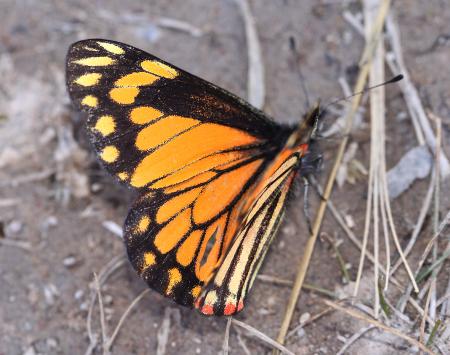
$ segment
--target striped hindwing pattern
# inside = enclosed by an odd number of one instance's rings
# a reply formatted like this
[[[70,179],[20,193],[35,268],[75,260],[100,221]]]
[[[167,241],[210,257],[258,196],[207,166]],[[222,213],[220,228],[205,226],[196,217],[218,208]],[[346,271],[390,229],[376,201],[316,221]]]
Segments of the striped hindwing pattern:
[[[71,46],[67,58],[67,83],[70,96],[77,107],[88,112],[87,128],[90,139],[104,167],[122,183],[140,191],[140,195],[132,207],[126,220],[124,237],[129,258],[133,266],[152,288],[184,305],[192,306],[204,287],[220,268],[235,240],[247,239],[254,227],[241,228],[242,219],[249,211],[263,174],[267,175],[269,163],[278,155],[292,131],[273,122],[262,113],[231,94],[213,85],[140,50],[125,44],[98,39],[79,41]],[[256,215],[276,216],[275,210],[281,205],[271,197],[261,194],[269,207]],[[286,185],[284,178],[275,182],[281,187]],[[284,194],[277,193],[277,201],[284,200]],[[238,271],[233,261],[229,266]],[[267,238],[262,237],[264,249]]]
[[[242,310],[244,306],[244,300],[250,289],[280,222],[284,211],[287,196],[294,178],[300,166],[301,159],[308,146],[304,145],[294,150],[284,149],[267,170],[247,204],[251,204],[232,244],[223,261],[211,280],[203,289],[195,304],[196,308],[206,315],[232,315]]]

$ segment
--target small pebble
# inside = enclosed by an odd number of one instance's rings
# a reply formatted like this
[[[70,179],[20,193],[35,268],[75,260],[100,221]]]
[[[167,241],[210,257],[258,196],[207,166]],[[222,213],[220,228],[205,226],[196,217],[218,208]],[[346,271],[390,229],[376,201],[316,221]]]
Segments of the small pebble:
[[[33,347],[31,346],[22,354],[25,355],[36,355],[36,353]]]
[[[387,174],[388,186],[389,195],[390,199],[394,199],[400,195],[410,187],[416,179],[422,179],[429,175],[433,164],[433,157],[426,146],[417,146],[408,151],[393,168],[390,169]]]
[[[347,226],[347,227],[351,229],[355,227],[355,223],[353,217],[350,215],[345,215],[345,222]]]
[[[91,190],[93,193],[97,193],[101,191],[103,189],[103,185],[99,183],[93,183],[91,186]]]
[[[44,294],[46,302],[48,305],[52,305],[54,304],[56,299],[59,295],[59,291],[58,290],[54,284],[49,284],[45,286],[44,287]]]
[[[258,314],[265,316],[271,314],[272,312],[265,308],[259,308],[257,312],[258,312]]]
[[[46,340],[46,344],[49,348],[53,348],[53,349],[58,347],[58,343],[56,339],[54,338],[47,338]]]
[[[74,297],[76,300],[80,300],[84,295],[84,291],[80,289],[79,289],[74,293]]]
[[[103,303],[106,305],[111,305],[113,301],[113,297],[110,295],[105,295],[103,298]]]
[[[297,331],[297,336],[300,338],[304,337],[306,334],[306,332],[304,328],[302,327],[303,328],[299,328]]]
[[[44,223],[43,224],[48,227],[53,227],[58,225],[58,220],[56,216],[48,216],[44,221]]]
[[[22,222],[17,220],[12,220],[5,228],[5,233],[7,236],[10,235],[14,235],[19,234],[19,233],[23,228],[23,224]]]
[[[299,321],[302,325],[303,324],[311,318],[311,317],[310,313],[307,312],[303,313],[300,317]]]
[[[348,340],[345,336],[339,335],[337,335],[337,339],[343,343],[346,343]]]
[[[67,256],[63,261],[63,265],[68,268],[73,267],[77,262],[76,258],[73,256]]]

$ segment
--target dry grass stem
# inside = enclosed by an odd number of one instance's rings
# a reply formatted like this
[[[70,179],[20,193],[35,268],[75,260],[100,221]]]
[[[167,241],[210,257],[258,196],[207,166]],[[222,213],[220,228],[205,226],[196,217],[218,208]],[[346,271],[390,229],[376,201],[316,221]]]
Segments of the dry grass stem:
[[[443,231],[446,226],[450,224],[450,210],[444,219],[439,226],[438,230],[435,234],[427,244],[416,269],[416,275],[418,275],[422,268],[424,263],[437,239]],[[412,290],[412,285],[409,285],[401,298],[397,307],[403,313],[406,305],[410,298],[410,294]],[[450,247],[450,242],[449,245]]]
[[[423,351],[431,355],[435,354],[433,351],[415,339],[409,336],[394,328],[388,326],[376,320],[372,319],[363,313],[355,310],[344,307],[333,302],[328,300],[324,300],[325,304],[347,314],[352,317],[369,323],[380,329],[392,334],[403,339],[412,345],[417,347]]]
[[[97,299],[97,289],[95,286],[95,280],[93,285],[91,285],[91,290],[90,299],[87,318],[86,321],[86,327],[90,343],[85,353],[87,355],[91,354],[97,345],[98,339],[97,335],[93,333],[92,328],[92,317],[96,299]],[[109,261],[100,271],[97,278],[100,286],[104,284],[108,279],[117,269],[125,264],[126,260],[122,254],[118,255]]]
[[[229,353],[229,340],[232,317],[228,317],[225,331],[224,340],[222,348],[222,355],[228,355]]]
[[[268,344],[273,348],[278,350],[282,353],[285,354],[294,355],[294,353],[292,352],[281,344],[280,344],[266,335],[255,328],[245,323],[235,319],[232,319],[232,323],[246,330],[252,335],[258,338],[264,342]]]
[[[341,272],[344,283],[348,283],[351,281],[349,273],[344,258],[340,252],[338,244],[336,237],[331,236],[326,233],[322,233],[321,235],[331,246],[332,247],[335,254],[336,259],[339,265],[339,268]]]
[[[411,251],[415,244],[424,224],[426,217],[432,201],[435,183],[435,177],[434,173],[432,173],[428,189],[424,199],[423,200],[422,204],[417,221],[416,221],[413,232],[412,232],[410,237],[408,243],[404,249],[404,254],[406,258]],[[391,277],[395,273],[398,268],[402,263],[402,260],[399,258],[394,265],[391,270]]]
[[[265,73],[261,53],[260,43],[259,41],[254,18],[247,0],[235,0],[238,5],[242,15],[245,25],[246,39],[248,55],[248,75],[247,88],[248,102],[257,108],[261,109],[264,105],[265,97]]]
[[[0,182],[0,187],[8,187],[6,186],[16,187],[20,185],[47,179],[51,177],[56,172],[55,169],[51,168],[49,169],[45,169],[41,171],[28,174],[22,175],[17,176],[13,179]]]
[[[200,37],[203,35],[203,31],[199,28],[187,22],[172,18],[164,17],[162,17],[158,19],[157,24],[159,27],[166,28],[166,29],[178,31],[186,33],[194,37]]]
[[[171,317],[172,309],[168,307],[165,308],[164,317],[162,323],[158,331],[157,336],[157,349],[156,354],[159,355],[163,355],[166,353],[166,349],[169,337],[170,328],[171,322]]]
[[[371,222],[373,219],[374,253],[374,258],[375,262],[374,275],[375,292],[374,311],[375,318],[379,317],[380,299],[378,290],[379,275],[378,270],[379,251],[380,217],[384,237],[384,241],[386,254],[385,281],[384,288],[386,291],[389,283],[390,267],[390,242],[389,238],[391,234],[398,252],[416,292],[418,292],[418,288],[415,282],[413,274],[407,262],[402,250],[397,234],[391,210],[388,192],[386,172],[385,141],[385,101],[384,86],[375,90],[369,92],[371,103],[370,107],[371,119],[371,154],[368,193],[369,195],[367,204],[366,217],[363,238],[363,247],[358,272],[357,280],[355,284],[354,297],[356,297],[363,270],[366,249]],[[381,41],[376,49],[376,54],[373,60],[370,72],[370,85],[372,86],[384,81],[384,48]],[[370,19],[373,18],[371,11],[375,11],[379,2],[376,0],[367,0],[365,3],[365,24],[370,28]]]
[[[361,337],[368,332],[376,328],[375,325],[370,325],[361,329],[356,333],[351,336],[344,345],[336,354],[337,355],[341,355],[345,354],[346,350],[353,344]]]
[[[320,318],[335,310],[331,307],[327,307],[326,309],[310,317],[309,319],[295,327],[290,331],[289,332],[286,337],[288,339],[294,335],[301,329],[313,323]]]
[[[348,227],[345,222],[343,218],[330,198],[327,202],[327,206],[333,216],[345,233],[352,243],[360,250],[362,250],[362,245],[356,236]],[[323,190],[316,180],[313,178],[311,178],[311,181],[316,188],[320,196],[324,195],[323,194]],[[398,281],[393,277],[391,275],[390,280],[394,285],[401,290],[403,290],[403,288],[399,281]],[[367,258],[374,264],[374,257],[368,250],[366,253]],[[385,276],[385,270],[379,266],[379,271]]]
[[[30,251],[32,249],[32,245],[30,242],[17,240],[13,240],[4,238],[0,238],[0,245],[14,247],[26,250],[26,251]]]
[[[7,198],[5,199],[0,199],[0,208],[3,207],[9,207],[16,206],[21,204],[21,200],[17,198]]]
[[[258,279],[263,282],[274,284],[274,285],[290,287],[293,285],[293,282],[289,280],[277,278],[277,277],[266,275],[260,274],[262,275],[257,275],[257,279]],[[327,296],[333,298],[338,298],[335,293],[331,291],[324,288],[309,284],[304,283],[303,288],[313,292]]]
[[[339,145],[334,164],[328,178],[323,197],[318,209],[311,235],[308,240],[301,260],[299,264],[296,278],[279,332],[277,339],[279,343],[283,343],[289,327],[299,295],[309,264],[318,234],[324,215],[329,197],[333,188],[337,172],[346,148],[352,126],[352,122],[361,100],[361,94],[352,98],[352,104],[350,109],[347,113],[345,121],[346,125],[345,129],[343,133],[344,137]],[[354,90],[354,92],[362,91],[366,82],[369,70],[374,47],[372,42],[376,43],[379,39],[385,18],[387,14],[390,4],[390,0],[385,0],[377,16],[371,37],[370,43],[367,43],[361,61],[361,67]]]
[[[140,293],[130,304],[122,315],[118,323],[111,336],[108,340],[104,346],[104,347],[108,352],[110,350],[124,322],[131,311],[139,302],[150,290],[149,288]]]
[[[105,318],[104,310],[103,301],[101,293],[101,286],[99,282],[99,280],[96,273],[94,273],[94,283],[97,294],[99,304],[100,316],[101,331],[102,337],[102,347],[103,347],[107,340],[107,332]],[[104,350],[104,354],[108,354],[108,352]]]
[[[392,48],[392,53],[388,53],[385,57],[393,73],[403,73],[404,78],[399,84],[406,102],[414,126],[416,130],[416,135],[420,145],[426,143],[434,153],[435,152],[437,144],[433,131],[422,104],[417,90],[414,86],[404,63],[399,32],[398,28],[392,16],[388,16],[386,23],[387,34]],[[450,175],[450,163],[442,151],[439,157],[441,170],[441,176],[444,178]]]
[[[430,288],[425,304],[424,311],[424,315],[422,318],[420,326],[420,334],[419,341],[422,343],[424,343],[425,336],[425,332],[426,320],[428,314],[431,297],[431,288]]]
[[[436,148],[434,158],[435,163],[434,166],[434,174],[436,177],[434,193],[434,202],[433,225],[433,232],[436,233],[439,227],[440,209],[440,161],[442,138],[442,122],[440,118],[434,115],[430,112],[428,112],[429,117],[435,122],[436,126]],[[430,316],[434,321],[436,318],[436,302],[437,298],[436,287],[437,273],[438,275],[439,270],[435,270],[431,281],[430,290],[430,299],[429,312]],[[438,253],[437,244],[435,244],[433,248],[433,263],[437,262]],[[443,262],[445,259],[443,257]]]
[[[343,18],[355,29],[357,33],[364,37],[365,33],[363,24],[361,22],[354,14],[347,10],[342,13]]]
[[[251,353],[246,344],[244,340],[242,339],[241,332],[239,329],[236,329],[237,336],[238,342],[242,349],[245,353],[247,355],[251,355]]]

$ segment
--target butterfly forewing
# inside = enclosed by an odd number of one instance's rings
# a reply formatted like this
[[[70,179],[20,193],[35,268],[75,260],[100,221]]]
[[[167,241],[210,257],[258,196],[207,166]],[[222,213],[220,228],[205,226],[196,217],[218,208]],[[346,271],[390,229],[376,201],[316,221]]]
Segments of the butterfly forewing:
[[[289,130],[282,129],[258,111],[232,95],[149,54],[128,45],[104,40],[85,40],[72,45],[67,56],[67,82],[71,98],[79,108],[89,112],[88,133],[101,160],[107,169],[122,182],[135,188],[151,186],[158,180],[198,160],[224,152],[252,150],[247,155],[252,155],[255,151],[272,152],[278,150]],[[201,166],[205,169],[240,158],[232,153],[225,156],[211,158]]]

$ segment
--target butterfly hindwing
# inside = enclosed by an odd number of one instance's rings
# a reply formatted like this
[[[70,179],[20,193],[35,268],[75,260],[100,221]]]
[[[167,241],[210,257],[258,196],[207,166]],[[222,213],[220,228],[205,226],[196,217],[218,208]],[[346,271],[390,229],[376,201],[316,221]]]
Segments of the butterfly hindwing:
[[[287,149],[281,152],[265,173],[250,199],[251,207],[247,211],[235,238],[223,261],[211,280],[204,288],[195,305],[204,315],[231,315],[241,311],[244,305],[244,300],[255,279],[257,272],[263,261],[269,246],[282,218],[287,196],[296,173],[300,167],[302,154],[301,150],[294,151]]]
[[[131,263],[150,286],[181,304],[191,306],[205,283],[209,280],[213,273],[221,263],[235,236],[241,216],[244,212],[246,201],[245,197],[249,196],[256,178],[264,168],[264,160],[254,158],[228,170],[217,171],[217,177],[210,181],[184,189],[168,189],[147,194],[139,198],[131,209],[125,224],[125,241]]]

